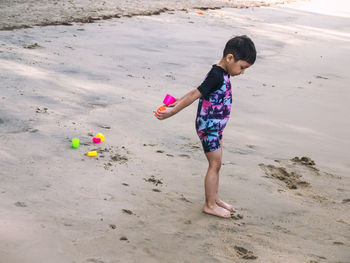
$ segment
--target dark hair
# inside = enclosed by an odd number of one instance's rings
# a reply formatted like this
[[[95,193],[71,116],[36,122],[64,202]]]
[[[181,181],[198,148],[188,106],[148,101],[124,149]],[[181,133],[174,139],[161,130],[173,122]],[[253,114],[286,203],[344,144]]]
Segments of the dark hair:
[[[243,60],[247,62],[252,65],[255,62],[256,58],[256,51],[255,46],[253,42],[250,38],[245,35],[241,35],[243,36],[237,36],[229,40],[226,44],[223,53],[223,57],[226,57],[226,55],[231,54],[233,55],[236,61],[241,60]]]

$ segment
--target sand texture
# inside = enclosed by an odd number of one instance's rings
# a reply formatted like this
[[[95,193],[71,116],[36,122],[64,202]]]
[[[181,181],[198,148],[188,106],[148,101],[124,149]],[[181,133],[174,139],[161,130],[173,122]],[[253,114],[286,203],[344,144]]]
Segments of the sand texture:
[[[318,1],[313,2],[244,9],[230,8],[207,10],[200,16],[196,10],[164,12],[159,15],[115,18],[96,22],[0,31],[0,263],[44,263],[189,262],[350,263],[350,150],[349,65],[350,27],[349,18],[333,13],[311,12],[304,7]],[[166,93],[179,97],[199,85],[213,64],[219,62],[223,47],[230,36],[248,34],[254,41],[258,51],[257,63],[240,76],[232,77],[233,101],[231,117],[224,132],[223,147],[223,165],[220,172],[220,194],[222,199],[232,204],[236,210],[230,219],[222,219],[201,213],[204,200],[203,184],[207,163],[195,130],[196,102],[168,120],[160,121],[153,116],[153,110],[160,106]],[[97,132],[104,133],[106,140],[98,146],[91,141]],[[71,149],[71,138],[80,138],[80,148]],[[86,152],[97,150],[97,157],[87,157]]]
[[[78,22],[91,23],[95,21],[108,19],[125,16],[129,17],[139,15],[153,15],[168,11],[186,10],[196,8],[204,10],[226,7],[232,7],[243,8],[255,6],[267,6],[272,4],[293,2],[294,0],[194,0],[177,0],[173,1],[155,0],[130,0],[126,1],[116,0],[105,0],[101,1],[89,0],[11,0],[2,0],[0,3],[0,30],[10,30],[18,28],[26,28],[38,25],[42,26],[47,25],[67,25],[73,22]]]

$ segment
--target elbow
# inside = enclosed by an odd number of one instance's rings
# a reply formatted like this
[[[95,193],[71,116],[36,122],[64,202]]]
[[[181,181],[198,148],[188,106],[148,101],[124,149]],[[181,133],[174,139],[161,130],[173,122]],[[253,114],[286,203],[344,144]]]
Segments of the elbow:
[[[194,89],[192,92],[193,101],[194,101],[202,97],[202,95],[198,89]]]

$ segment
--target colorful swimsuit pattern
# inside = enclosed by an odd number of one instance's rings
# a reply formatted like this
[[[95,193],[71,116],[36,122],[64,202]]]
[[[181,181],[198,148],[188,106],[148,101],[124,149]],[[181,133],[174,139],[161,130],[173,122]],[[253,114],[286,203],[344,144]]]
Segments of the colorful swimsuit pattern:
[[[213,67],[207,75],[205,80],[198,89],[202,93],[202,98],[199,99],[196,121],[196,127],[197,133],[202,143],[203,148],[205,152],[210,152],[220,148],[220,141],[222,138],[222,133],[226,125],[230,115],[232,100],[232,94],[229,76],[220,66],[213,65]]]

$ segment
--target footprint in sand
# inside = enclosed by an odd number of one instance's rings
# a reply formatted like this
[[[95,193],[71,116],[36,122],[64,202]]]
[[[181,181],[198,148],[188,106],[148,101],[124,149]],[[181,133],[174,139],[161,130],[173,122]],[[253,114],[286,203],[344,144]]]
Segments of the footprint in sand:
[[[23,48],[30,49],[44,48],[37,43],[33,43],[35,44],[25,45],[24,44]]]
[[[250,251],[245,248],[237,246],[234,246],[234,248],[237,253],[241,258],[246,259],[257,259],[257,256],[254,255],[252,251]]]
[[[147,179],[144,178],[145,181],[148,182],[152,183],[156,186],[158,186],[158,184],[163,184],[163,182],[159,179],[155,178],[153,175]]]
[[[243,216],[240,214],[234,214],[237,212],[233,211],[232,211],[230,215],[233,220],[238,220],[243,219]]]
[[[182,193],[180,199],[181,200],[185,202],[192,203],[191,201],[186,198]]]
[[[300,158],[299,157],[295,157],[292,159],[291,160],[291,161],[302,164],[303,165],[310,166],[314,166],[315,164],[315,163],[310,157],[304,156]]]
[[[283,167],[279,167],[272,165],[266,165],[262,163],[258,164],[263,171],[264,171],[267,176],[267,177],[277,179],[285,183],[288,188],[291,189],[298,189],[298,187],[308,187],[310,184],[308,182],[304,181],[301,180],[301,175],[294,172],[289,172]]]
[[[127,214],[131,215],[135,214],[130,210],[126,209],[122,209],[123,212]]]
[[[27,205],[23,202],[17,202],[16,201],[15,206],[20,207],[27,207]]]
[[[104,164],[104,168],[105,170],[109,170],[112,166],[112,163],[109,162]]]
[[[23,130],[24,132],[35,133],[39,132],[39,130],[31,127],[25,127]]]
[[[274,230],[279,231],[283,233],[289,234],[292,232],[290,231],[286,228],[283,227],[279,225],[275,225],[273,228]]]
[[[37,107],[35,111],[37,112],[35,113],[48,113],[47,110],[48,112],[48,108],[46,107],[42,107],[44,108]]]
[[[97,126],[104,129],[111,129],[111,126],[99,124]]]
[[[110,170],[113,165],[113,163],[125,164],[126,163],[129,161],[128,157],[125,156],[118,153],[115,153],[115,149],[112,145],[111,147],[102,149],[103,148],[92,149],[93,151],[97,151],[100,155],[101,158],[103,158],[106,156],[103,154],[108,153],[110,153],[110,159],[108,162],[104,163],[104,166],[103,166],[105,170]],[[125,150],[125,147],[124,146],[121,148]]]
[[[247,147],[251,149],[256,150],[257,146],[253,145],[246,145]]]
[[[92,263],[105,263],[105,262],[99,259],[94,258],[91,258],[87,259],[87,262]]]
[[[320,79],[322,79],[327,80],[328,78],[320,75],[316,75],[315,78]]]
[[[149,146],[153,147],[157,145],[155,144],[143,144],[143,146]]]
[[[115,154],[111,156],[111,161],[116,162],[122,163],[126,163],[128,160],[129,159],[125,156],[119,155],[121,154]]]

